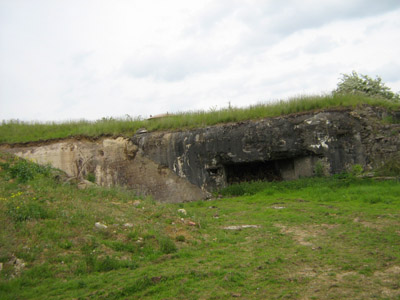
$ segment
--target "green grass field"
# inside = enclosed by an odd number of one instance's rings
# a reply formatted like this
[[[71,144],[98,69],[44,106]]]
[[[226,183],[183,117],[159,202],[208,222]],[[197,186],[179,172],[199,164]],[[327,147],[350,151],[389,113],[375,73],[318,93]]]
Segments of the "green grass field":
[[[228,108],[217,110],[187,112],[177,113],[161,119],[145,120],[139,117],[135,118],[104,118],[100,120],[92,122],[83,120],[58,123],[54,122],[43,123],[37,122],[23,122],[16,120],[3,121],[0,127],[0,143],[11,143],[28,142],[79,136],[92,137],[98,137],[103,135],[120,136],[131,136],[140,128],[145,128],[149,131],[162,130],[178,130],[202,127],[223,123],[249,120],[253,120],[321,109],[340,107],[353,107],[364,104],[384,107],[389,110],[400,109],[400,103],[379,98],[373,98],[360,95],[346,95],[334,94],[336,95],[318,96],[308,96],[293,98],[287,101],[278,101],[268,104],[261,104],[252,106],[245,108]]]
[[[222,197],[212,200],[178,204],[155,203],[151,198],[138,199],[132,191],[96,187],[80,190],[73,184],[64,181],[60,172],[1,154],[0,163],[0,299],[276,299],[400,299],[400,181],[375,181],[371,179],[360,179],[346,174],[330,178],[313,178],[294,181],[257,183],[231,187],[221,192]],[[233,230],[227,226],[255,225]],[[232,194],[243,195],[236,198]]]

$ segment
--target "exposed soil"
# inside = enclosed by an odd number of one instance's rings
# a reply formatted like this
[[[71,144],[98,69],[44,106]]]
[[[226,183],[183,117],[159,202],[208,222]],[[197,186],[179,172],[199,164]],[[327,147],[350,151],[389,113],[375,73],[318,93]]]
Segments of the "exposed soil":
[[[58,138],[42,140],[33,141],[17,143],[0,143],[0,149],[7,149],[21,147],[36,147],[48,145],[59,142],[72,142],[81,141],[96,142],[101,140],[105,138],[112,138],[125,137],[122,135],[102,134],[98,136],[93,136],[79,135],[66,137],[62,138]]]
[[[290,227],[280,224],[275,224],[276,227],[280,228],[282,233],[291,235],[295,241],[301,245],[306,246],[316,246],[313,240],[317,237],[326,233],[330,229],[337,227],[339,225],[330,224],[312,225],[300,227]]]

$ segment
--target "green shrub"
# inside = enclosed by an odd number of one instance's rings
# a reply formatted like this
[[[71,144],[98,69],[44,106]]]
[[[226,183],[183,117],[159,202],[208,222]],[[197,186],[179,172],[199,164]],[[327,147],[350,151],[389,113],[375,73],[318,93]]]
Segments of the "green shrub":
[[[96,179],[95,174],[93,173],[88,173],[86,176],[86,180],[91,181],[89,182],[95,183]]]
[[[16,178],[19,182],[24,183],[35,178],[36,176],[40,174],[44,176],[49,176],[51,173],[51,166],[44,166],[22,159],[16,158],[16,161],[12,164],[4,164],[4,169],[10,174],[11,178]]]
[[[319,161],[317,161],[314,167],[314,173],[316,177],[324,177],[325,175],[324,168],[323,164]]]
[[[112,241],[104,241],[103,244],[107,246],[116,251],[118,251],[122,252],[122,251],[134,253],[138,251],[138,244],[135,244],[130,242]]]
[[[343,172],[335,174],[331,177],[333,177],[333,179],[340,180],[348,180],[353,176],[348,172],[343,171]]]
[[[127,238],[133,241],[137,241],[139,237],[139,232],[136,228],[135,230],[131,231],[127,234]]]
[[[149,277],[145,276],[138,279],[131,284],[124,288],[120,291],[116,291],[115,294],[115,298],[119,298],[123,296],[129,296],[144,290],[154,285],[154,283]]]
[[[53,277],[55,272],[54,268],[48,263],[43,263],[45,264],[37,265],[25,271],[24,276],[26,278],[31,278],[35,280],[40,279],[44,279]]]
[[[105,258],[97,261],[96,266],[96,271],[101,272],[106,272],[120,268],[119,267],[119,261],[114,258],[111,258],[108,256]]]
[[[34,168],[32,168],[28,162],[23,160],[19,160],[16,164],[9,168],[9,172],[12,178],[16,178],[21,182],[25,182],[30,180],[34,178],[35,174]]]
[[[362,175],[363,171],[364,171],[363,168],[360,164],[356,164],[352,166],[351,169],[350,173],[354,176],[358,176]]]
[[[136,262],[127,260],[120,260],[116,258],[108,256],[101,258],[100,259],[95,251],[85,252],[83,260],[79,262],[74,273],[79,274],[85,274],[95,272],[107,272],[124,268],[134,269],[138,266]]]
[[[60,248],[67,250],[71,248],[73,244],[72,243],[70,240],[66,240],[59,242],[59,244],[58,244]]]
[[[185,236],[181,235],[180,235],[176,237],[176,241],[180,242],[184,242],[186,240]]]
[[[237,272],[228,272],[224,277],[224,279],[222,283],[222,285],[230,288],[241,286],[243,286],[244,285],[246,281],[246,277],[241,273]]]
[[[173,253],[177,251],[177,248],[174,242],[168,237],[162,237],[158,239],[160,250],[162,253],[167,254]]]
[[[16,222],[22,222],[27,220],[38,219],[42,219],[49,218],[50,214],[44,203],[39,203],[32,200],[28,201],[24,199],[11,199],[7,204],[7,212],[10,217]]]
[[[333,93],[340,94],[363,94],[369,96],[383,98],[388,100],[397,102],[400,101],[400,95],[392,92],[389,87],[385,86],[380,77],[378,75],[375,80],[366,75],[359,74],[354,71],[350,74],[342,74],[342,80],[338,83],[337,88]]]
[[[123,268],[135,269],[138,266],[133,262],[129,261],[119,260],[115,258],[107,256],[106,257],[101,259],[97,259],[95,265],[95,271],[100,272],[106,272]]]
[[[219,193],[223,196],[238,196],[249,195],[253,195],[267,188],[270,183],[268,182],[258,181],[255,181],[251,182],[246,182],[236,183],[228,186],[219,191]]]
[[[375,170],[375,175],[380,176],[400,176],[400,155],[397,155],[385,161],[384,164]]]
[[[384,202],[385,203],[390,202],[388,201],[383,199],[381,196],[377,195],[369,195],[364,198],[364,202],[372,204],[380,203]]]

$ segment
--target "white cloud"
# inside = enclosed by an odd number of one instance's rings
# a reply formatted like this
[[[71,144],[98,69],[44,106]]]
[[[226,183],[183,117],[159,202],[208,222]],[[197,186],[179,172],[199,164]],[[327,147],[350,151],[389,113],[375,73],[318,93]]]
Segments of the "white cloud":
[[[107,116],[142,115],[225,106],[229,104],[240,106],[307,93],[325,93],[334,88],[341,73],[347,73],[353,70],[373,76],[378,75],[395,91],[400,90],[400,76],[398,72],[400,45],[400,2],[387,0],[325,1],[308,0],[272,1],[251,0],[185,1],[129,1],[89,0],[85,1],[18,0],[14,1],[0,1],[0,119],[16,118],[30,120],[96,119]]]

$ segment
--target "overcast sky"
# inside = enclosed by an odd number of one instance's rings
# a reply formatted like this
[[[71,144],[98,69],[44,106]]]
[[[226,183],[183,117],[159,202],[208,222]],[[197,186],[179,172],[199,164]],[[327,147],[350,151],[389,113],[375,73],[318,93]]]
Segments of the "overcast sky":
[[[83,119],[92,120],[108,117],[138,116],[147,117],[151,114],[227,107],[229,102],[238,107],[299,95],[328,93],[335,88],[341,73],[349,73],[353,70],[374,77],[378,74],[394,92],[400,91],[400,0],[241,0],[139,0],[0,0],[0,120],[18,119],[30,121],[69,120]]]

